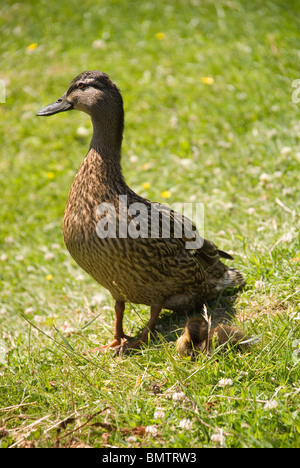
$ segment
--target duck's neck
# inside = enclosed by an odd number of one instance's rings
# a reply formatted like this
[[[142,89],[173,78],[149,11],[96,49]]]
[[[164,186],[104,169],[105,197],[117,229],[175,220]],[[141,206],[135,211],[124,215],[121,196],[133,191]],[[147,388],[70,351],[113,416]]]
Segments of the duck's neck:
[[[96,116],[91,116],[93,127],[93,136],[91,142],[91,147],[100,151],[100,153],[113,153],[121,159],[121,149],[123,134],[124,119],[122,114],[119,120],[114,118],[110,119],[107,117],[103,118]]]
[[[123,121],[119,122],[99,119],[92,116],[93,132],[93,136],[90,145],[89,151],[86,160],[93,165],[93,171],[96,171],[104,184],[108,183],[112,186],[116,184],[119,185],[125,183],[123,177],[121,167],[121,150],[123,130]]]

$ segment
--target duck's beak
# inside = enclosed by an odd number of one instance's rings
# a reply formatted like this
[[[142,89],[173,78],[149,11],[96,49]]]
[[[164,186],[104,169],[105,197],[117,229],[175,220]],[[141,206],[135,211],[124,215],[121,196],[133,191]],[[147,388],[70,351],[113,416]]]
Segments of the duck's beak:
[[[70,103],[67,99],[67,97],[65,93],[62,97],[61,97],[55,102],[46,106],[39,110],[36,114],[38,116],[47,116],[62,112],[73,109],[73,104]]]

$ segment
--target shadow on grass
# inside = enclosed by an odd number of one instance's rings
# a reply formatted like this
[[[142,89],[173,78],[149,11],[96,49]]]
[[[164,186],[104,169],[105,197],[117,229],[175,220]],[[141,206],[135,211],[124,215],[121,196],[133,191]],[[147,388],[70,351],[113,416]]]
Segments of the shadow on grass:
[[[188,308],[179,310],[163,310],[157,319],[155,328],[151,335],[151,343],[158,343],[162,340],[160,338],[157,342],[156,336],[157,332],[161,335],[160,336],[168,342],[176,341],[181,334],[189,318],[203,315],[203,307],[199,306],[199,307]],[[245,284],[240,287],[223,291],[220,294],[216,299],[205,304],[207,308],[208,315],[210,316],[212,321],[211,323],[212,329],[221,323],[230,323],[235,317],[237,312],[234,305],[238,296],[239,292],[245,288]],[[130,352],[140,352],[137,350],[130,350]],[[138,339],[139,333],[137,336],[131,339]]]

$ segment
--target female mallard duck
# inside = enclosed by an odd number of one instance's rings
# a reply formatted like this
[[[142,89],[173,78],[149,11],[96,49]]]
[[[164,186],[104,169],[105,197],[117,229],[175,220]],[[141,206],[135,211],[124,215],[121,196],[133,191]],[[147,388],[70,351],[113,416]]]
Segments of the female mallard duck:
[[[70,253],[77,263],[100,284],[110,291],[115,301],[114,341],[101,348],[118,348],[128,337],[124,333],[122,324],[125,301],[151,306],[150,320],[143,331],[140,339],[133,342],[126,342],[126,346],[134,348],[147,341],[148,334],[153,328],[156,320],[162,308],[173,310],[202,306],[204,302],[215,297],[223,288],[236,286],[243,282],[243,277],[239,272],[226,266],[220,261],[220,257],[232,259],[230,255],[217,249],[213,243],[200,237],[192,224],[192,234],[175,236],[174,229],[183,228],[187,220],[165,207],[159,206],[160,214],[159,227],[152,236],[153,216],[158,204],[152,203],[133,192],[126,183],[123,177],[121,167],[121,148],[124,124],[124,114],[122,97],[118,88],[105,73],[98,71],[85,71],[75,78],[61,98],[37,112],[37,116],[47,116],[73,109],[81,110],[90,115],[93,126],[93,134],[88,153],[81,165],[70,190],[63,219],[63,234],[65,243]],[[168,236],[162,231],[165,218],[169,218],[172,233]],[[135,210],[136,218],[131,207],[139,207]],[[144,218],[139,217],[143,211]]]

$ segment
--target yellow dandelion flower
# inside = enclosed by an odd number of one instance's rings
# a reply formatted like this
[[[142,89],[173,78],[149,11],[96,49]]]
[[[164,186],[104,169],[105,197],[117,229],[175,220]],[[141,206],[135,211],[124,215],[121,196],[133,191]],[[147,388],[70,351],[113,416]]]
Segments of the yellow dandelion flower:
[[[165,35],[163,32],[160,32],[155,34],[156,39],[160,40],[164,39]]]
[[[201,82],[207,85],[212,85],[214,82],[214,78],[212,77],[202,77],[201,80]]]
[[[171,196],[171,192],[167,190],[161,192],[161,197],[166,198],[170,198]]]
[[[150,188],[151,184],[148,182],[144,182],[142,185],[144,189],[146,189]]]
[[[46,177],[51,180],[53,180],[55,177],[55,173],[52,171],[48,172],[47,171]]]
[[[36,49],[38,45],[37,43],[33,43],[27,46],[27,50],[31,51]]]
[[[51,280],[53,279],[53,275],[51,274],[50,274],[46,276],[46,280],[50,281]]]

